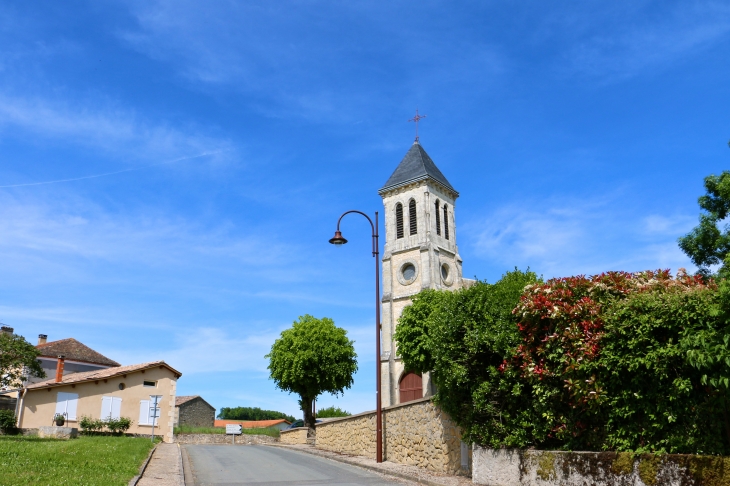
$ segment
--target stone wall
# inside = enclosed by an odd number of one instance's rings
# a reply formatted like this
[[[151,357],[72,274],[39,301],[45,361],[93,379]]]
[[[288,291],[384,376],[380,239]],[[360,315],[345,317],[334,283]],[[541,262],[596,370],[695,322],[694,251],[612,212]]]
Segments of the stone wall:
[[[176,434],[174,437],[174,442],[185,444],[225,444],[232,445],[232,435],[223,434]],[[243,434],[235,436],[235,445],[244,445],[259,444],[274,443],[278,442],[277,438],[264,435],[251,435]]]
[[[641,455],[636,457],[630,453],[601,452],[577,452],[494,449],[475,448],[473,454],[473,466],[472,475],[473,483],[492,486],[581,486],[589,484],[596,486],[718,486],[730,484],[730,457],[681,455]]]
[[[461,469],[461,450],[460,431],[447,415],[432,403],[431,398],[428,398],[383,408],[383,450],[384,460],[423,467],[435,471],[447,473],[458,473]],[[367,412],[342,419],[335,419],[317,424],[316,429],[316,446],[322,449],[349,454],[374,457],[376,449],[375,440],[375,412]]]
[[[177,426],[202,427],[214,427],[216,409],[203,400],[201,397],[196,397],[176,407]]]
[[[307,437],[308,429],[305,427],[300,427],[281,431],[279,441],[283,444],[307,444]]]

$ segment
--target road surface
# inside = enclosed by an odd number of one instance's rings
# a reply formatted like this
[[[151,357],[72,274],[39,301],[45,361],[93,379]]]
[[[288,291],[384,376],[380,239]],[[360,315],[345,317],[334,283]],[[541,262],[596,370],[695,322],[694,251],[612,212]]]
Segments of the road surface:
[[[370,471],[309,454],[277,447],[267,446],[183,445],[188,456],[196,486],[209,486],[218,485],[293,486],[297,485],[308,486],[326,485],[331,486],[354,486],[367,485],[390,486],[403,486],[404,482],[397,482]]]

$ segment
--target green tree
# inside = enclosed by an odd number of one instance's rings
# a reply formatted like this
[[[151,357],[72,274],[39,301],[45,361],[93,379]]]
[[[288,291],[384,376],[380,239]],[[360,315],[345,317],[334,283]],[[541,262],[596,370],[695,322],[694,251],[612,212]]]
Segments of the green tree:
[[[709,267],[715,265],[722,264],[718,274],[725,278],[730,275],[730,261],[728,257],[730,253],[730,229],[727,224],[720,226],[727,217],[730,210],[730,172],[724,170],[719,176],[711,175],[704,179],[706,194],[700,197],[698,201],[700,207],[704,212],[700,214],[700,222],[692,231],[678,240],[680,247],[700,269],[700,273],[708,276],[711,272]]]
[[[326,418],[343,417],[347,417],[351,415],[350,413],[337,407],[333,406],[322,408],[316,412],[317,418]]]
[[[455,292],[426,290],[414,297],[412,305],[405,308],[396,328],[395,339],[405,367],[416,372],[432,371],[433,380],[438,390],[435,400],[456,422],[462,429],[466,440],[499,447],[503,445],[518,447],[529,445],[524,427],[510,427],[510,424],[531,423],[534,408],[530,402],[530,394],[521,389],[514,370],[503,371],[502,363],[513,355],[520,341],[516,323],[518,318],[512,312],[519,302],[525,286],[537,282],[538,278],[533,272],[516,270],[507,273],[495,284],[479,282],[472,286]]]
[[[232,408],[228,407],[222,407],[218,416],[219,419],[230,420],[249,420],[253,421],[285,419],[290,422],[294,422],[295,418],[282,412],[267,410],[263,410],[258,407],[236,407]]]
[[[37,358],[40,353],[37,348],[28,342],[21,336],[15,334],[0,332],[0,387],[17,388],[22,387],[26,376],[42,378],[46,376]]]
[[[350,388],[353,382],[353,375],[357,370],[356,354],[353,341],[348,339],[346,330],[337,327],[331,318],[318,319],[310,315],[304,315],[294,322],[292,328],[285,330],[272,346],[270,353],[265,356],[269,361],[270,378],[274,380],[278,389],[300,395],[299,403],[304,415],[304,422],[310,429],[314,428],[315,422],[312,412],[313,401],[321,394],[326,392],[338,395]]]

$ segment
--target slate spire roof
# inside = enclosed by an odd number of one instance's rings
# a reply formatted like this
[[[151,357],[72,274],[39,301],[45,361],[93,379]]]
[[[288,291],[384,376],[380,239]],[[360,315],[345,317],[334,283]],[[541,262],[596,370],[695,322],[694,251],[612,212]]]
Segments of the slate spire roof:
[[[458,193],[451,185],[417,140],[411,147],[396,169],[385,184],[379,191],[381,195],[390,190],[410,183],[428,179],[432,179],[452,191],[458,195]]]

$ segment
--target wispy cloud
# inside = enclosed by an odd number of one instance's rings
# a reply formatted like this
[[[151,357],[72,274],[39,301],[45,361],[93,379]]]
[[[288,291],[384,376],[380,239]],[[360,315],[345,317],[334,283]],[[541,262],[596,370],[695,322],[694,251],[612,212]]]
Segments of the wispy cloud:
[[[627,4],[613,4],[597,11],[586,12],[576,15],[566,15],[566,23],[570,25],[572,34],[582,34],[582,38],[570,40],[573,47],[567,51],[567,71],[601,78],[605,83],[631,77],[652,69],[660,69],[677,62],[683,62],[705,49],[726,41],[730,36],[730,6],[725,2],[677,2],[659,6],[652,2]],[[583,23],[582,28],[576,24]]]
[[[189,126],[187,130],[173,127],[163,122],[154,122],[131,111],[106,100],[77,101],[73,107],[65,101],[42,98],[29,98],[0,93],[0,129],[6,138],[18,132],[35,136],[38,143],[61,138],[66,143],[93,148],[102,152],[108,157],[131,164],[153,161],[160,164],[170,164],[206,154],[208,163],[220,163],[229,159],[234,151],[234,145],[229,139],[206,135],[202,129]]]
[[[693,227],[695,218],[687,215],[638,215],[613,203],[610,197],[601,199],[576,201],[560,200],[527,201],[523,204],[502,207],[478,221],[467,221],[461,235],[475,235],[467,240],[477,255],[509,268],[516,265],[522,268],[529,266],[546,277],[596,273],[609,270],[625,270],[634,271],[652,268],[693,268],[689,260],[678,248],[676,239]]]

